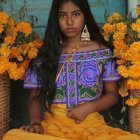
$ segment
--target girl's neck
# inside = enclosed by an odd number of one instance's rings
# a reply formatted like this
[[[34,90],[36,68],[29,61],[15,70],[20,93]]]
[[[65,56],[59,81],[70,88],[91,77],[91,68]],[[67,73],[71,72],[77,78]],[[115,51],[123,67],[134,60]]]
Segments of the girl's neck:
[[[76,37],[78,38],[69,38],[65,41],[67,42],[64,42],[64,44],[66,47],[70,47],[79,43],[80,43],[80,37]]]

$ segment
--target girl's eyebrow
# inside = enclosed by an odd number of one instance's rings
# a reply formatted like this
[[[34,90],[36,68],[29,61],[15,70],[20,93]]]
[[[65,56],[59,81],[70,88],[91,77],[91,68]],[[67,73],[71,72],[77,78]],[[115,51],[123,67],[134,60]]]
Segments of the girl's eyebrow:
[[[80,10],[74,10],[76,11],[72,11],[71,13],[80,12],[82,11]],[[59,13],[68,13],[64,11],[63,11],[59,11]]]

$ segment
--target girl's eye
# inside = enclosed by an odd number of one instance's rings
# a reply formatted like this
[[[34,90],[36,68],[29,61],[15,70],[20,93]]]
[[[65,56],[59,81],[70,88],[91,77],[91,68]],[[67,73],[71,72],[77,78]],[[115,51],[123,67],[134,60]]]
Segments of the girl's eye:
[[[80,13],[74,13],[73,15],[76,17],[80,15]]]
[[[62,13],[59,13],[59,18],[63,18],[66,17],[66,14]]]

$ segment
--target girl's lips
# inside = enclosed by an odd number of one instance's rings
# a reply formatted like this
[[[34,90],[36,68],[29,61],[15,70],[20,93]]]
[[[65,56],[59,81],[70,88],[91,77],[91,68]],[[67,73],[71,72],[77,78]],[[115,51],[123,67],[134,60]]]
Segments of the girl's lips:
[[[75,28],[67,28],[66,31],[69,32],[74,32],[75,30]]]

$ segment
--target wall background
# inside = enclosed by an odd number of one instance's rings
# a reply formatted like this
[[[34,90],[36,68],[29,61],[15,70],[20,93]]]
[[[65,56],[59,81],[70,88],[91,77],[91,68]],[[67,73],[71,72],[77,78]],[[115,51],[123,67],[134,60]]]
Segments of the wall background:
[[[41,37],[43,39],[44,34],[47,23],[49,12],[51,6],[52,0],[4,0],[5,2],[3,5],[3,10],[6,11],[13,17],[17,20],[21,20],[30,21],[34,23],[34,29]],[[29,93],[27,90],[23,89],[23,81],[11,81],[11,120],[10,124],[11,128],[16,128],[24,124],[28,123],[27,108],[27,101]],[[120,13],[124,16],[126,16],[127,10],[127,0],[89,0],[90,6],[93,14],[96,20],[99,25],[104,23],[105,21],[105,15],[110,15],[114,12],[118,12]],[[121,105],[121,101],[120,99],[120,103],[112,108],[111,109],[112,115],[117,118],[119,118],[122,116],[117,112],[120,112]],[[110,121],[110,120],[108,120],[110,114],[106,112],[103,113],[107,121]],[[114,125],[116,120],[111,120],[111,121],[110,124]]]
[[[34,20],[35,29],[40,35],[43,38],[45,28],[46,28],[49,12],[52,2],[52,0],[5,0],[7,1],[6,4],[3,5],[4,10],[5,10],[12,16],[16,19],[19,20],[25,20],[29,21]],[[92,12],[97,22],[100,24],[104,23],[105,19],[105,14],[109,14],[110,15],[114,12],[120,12],[124,17],[126,14],[126,12],[127,0],[87,0],[89,1]],[[38,19],[38,20],[36,23],[35,20]]]

